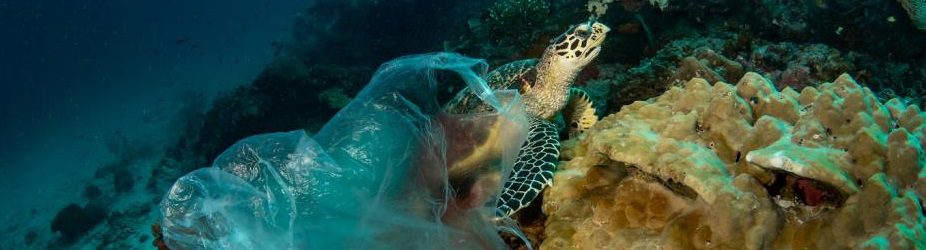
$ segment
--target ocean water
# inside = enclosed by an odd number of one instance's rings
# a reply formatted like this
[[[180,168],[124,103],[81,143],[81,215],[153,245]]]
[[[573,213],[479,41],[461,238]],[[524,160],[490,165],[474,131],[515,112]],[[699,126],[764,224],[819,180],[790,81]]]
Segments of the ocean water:
[[[5,201],[0,203],[4,249],[43,248],[60,248],[57,244],[41,242],[26,246],[23,241],[27,232],[50,235],[49,223],[59,209],[73,202],[80,203],[83,186],[94,178],[96,170],[114,160],[125,147],[144,148],[140,156],[161,154],[159,148],[179,137],[178,116],[183,117],[183,112],[202,112],[215,97],[253,80],[278,49],[275,45],[288,37],[293,18],[307,1],[167,1],[145,2],[107,1],[53,1],[3,1],[0,5],[0,58],[2,80],[0,84],[0,132],[3,138],[0,189]]]
[[[926,98],[926,2],[913,0],[768,1],[506,0],[378,0],[144,1],[0,0],[0,160],[0,249],[155,249],[159,241],[176,248],[238,249],[387,248],[531,248],[543,244],[543,213],[537,204],[512,219],[493,210],[529,125],[520,107],[525,88],[490,89],[486,73],[515,60],[543,58],[550,45],[584,25],[598,22],[611,28],[593,60],[576,68],[569,85],[585,91],[599,119],[618,112],[626,105],[652,98],[695,77],[734,84],[747,72],[757,72],[779,89],[817,87],[846,73],[871,91],[874,99],[922,107]],[[498,159],[481,163],[497,167],[454,176],[453,162],[481,140],[482,132],[503,134],[490,153]],[[443,108],[463,87],[482,90],[477,94],[495,110],[488,116],[449,115]],[[921,211],[912,213],[915,222],[924,225],[923,195],[926,179],[921,149],[911,159],[918,159],[919,179],[908,186]],[[553,117],[564,145],[577,145],[564,118]],[[888,247],[926,247],[926,236],[903,238],[914,244]],[[192,200],[171,199],[184,190],[196,190]],[[234,166],[256,166],[252,180]],[[489,128],[499,120],[507,123],[503,133]],[[800,246],[776,241],[761,247]],[[537,80],[526,76],[514,85]],[[821,197],[835,194],[813,189]],[[922,129],[910,132],[925,139]]]

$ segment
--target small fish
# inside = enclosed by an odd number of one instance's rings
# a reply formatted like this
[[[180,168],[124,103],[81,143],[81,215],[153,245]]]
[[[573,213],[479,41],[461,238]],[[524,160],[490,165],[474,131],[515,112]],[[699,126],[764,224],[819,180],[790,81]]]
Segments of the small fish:
[[[175,41],[176,44],[182,44],[188,42],[189,42],[190,38],[185,37],[183,38],[179,38],[176,40]]]

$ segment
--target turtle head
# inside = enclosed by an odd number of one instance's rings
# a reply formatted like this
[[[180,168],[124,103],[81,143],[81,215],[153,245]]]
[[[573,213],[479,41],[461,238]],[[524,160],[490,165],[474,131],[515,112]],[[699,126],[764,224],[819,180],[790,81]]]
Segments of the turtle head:
[[[590,21],[573,27],[563,34],[553,40],[551,44],[546,51],[544,57],[552,57],[547,59],[557,67],[555,68],[566,69],[581,70],[599,54],[601,45],[605,39],[607,33],[610,29],[604,24],[594,21]]]
[[[525,110],[530,115],[547,119],[551,118],[565,106],[569,88],[582,69],[598,56],[607,33],[610,29],[604,24],[592,20],[576,26],[572,26],[565,33],[551,41],[536,68],[535,81],[523,85],[522,92],[525,96],[524,100]]]

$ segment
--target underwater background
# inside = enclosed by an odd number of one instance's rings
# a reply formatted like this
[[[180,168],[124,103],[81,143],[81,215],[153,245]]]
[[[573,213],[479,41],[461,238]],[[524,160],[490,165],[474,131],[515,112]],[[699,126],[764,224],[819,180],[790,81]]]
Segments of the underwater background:
[[[919,0],[815,0],[809,1],[741,0],[482,0],[460,1],[408,0],[200,1],[0,1],[0,158],[1,249],[155,249],[152,227],[162,218],[160,201],[179,177],[206,166],[238,140],[261,134],[301,130],[312,136],[360,93],[380,65],[400,56],[445,51],[486,60],[490,70],[516,60],[541,57],[551,40],[592,16],[612,28],[598,58],[580,72],[573,85],[587,92],[603,122],[582,136],[565,139],[557,184],[533,209],[515,218],[534,247],[546,249],[619,249],[631,246],[629,238],[671,248],[823,248],[864,245],[879,248],[925,248],[923,200],[926,190],[924,115],[920,111],[926,99],[926,2]],[[827,164],[805,163],[806,171],[780,169],[782,164],[764,163],[761,148],[777,141],[752,130],[713,135],[701,125],[735,116],[710,114],[709,100],[687,100],[685,96],[708,96],[705,85],[690,79],[729,83],[753,115],[744,119],[750,128],[762,125],[760,113],[780,117],[797,131],[820,130],[814,135],[794,132],[795,144],[776,152],[826,148]],[[606,133],[621,133],[634,117],[661,140],[713,152],[723,169],[717,178],[688,182],[659,169],[685,160],[647,162],[607,151],[635,152],[633,147],[620,148]],[[755,210],[738,203],[724,208],[725,193],[716,191],[730,188],[756,196]],[[832,103],[831,115],[804,115],[810,104]],[[664,128],[688,122],[699,133],[679,134]],[[637,182],[636,171],[659,181],[655,188]],[[644,111],[646,103],[686,114]],[[774,113],[791,107],[774,99],[790,99],[801,111]],[[856,113],[862,113],[873,122],[855,126]],[[513,248],[526,248],[509,235],[503,238]],[[709,159],[692,152],[677,159]],[[853,126],[835,127],[827,119],[832,118]],[[803,144],[817,133],[826,141]],[[805,86],[830,94],[804,94]],[[789,158],[795,162],[811,162],[800,155]],[[659,147],[661,151],[688,152],[684,149]],[[853,149],[845,145],[878,145]],[[813,169],[836,169],[837,174]],[[743,219],[728,223],[719,218]]]

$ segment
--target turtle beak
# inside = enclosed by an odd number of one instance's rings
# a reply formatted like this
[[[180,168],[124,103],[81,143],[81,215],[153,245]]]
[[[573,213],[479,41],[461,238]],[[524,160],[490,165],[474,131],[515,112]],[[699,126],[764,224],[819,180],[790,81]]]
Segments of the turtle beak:
[[[590,48],[599,47],[603,42],[606,38],[607,34],[611,29],[605,25],[601,23],[596,22],[588,26],[591,30],[591,37],[587,39],[589,39],[591,44]]]

